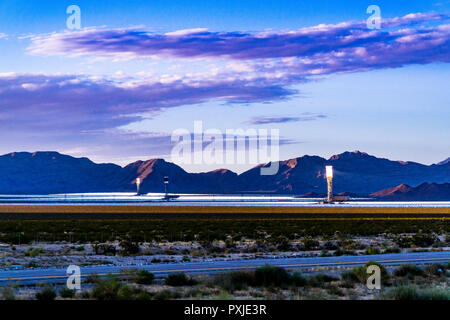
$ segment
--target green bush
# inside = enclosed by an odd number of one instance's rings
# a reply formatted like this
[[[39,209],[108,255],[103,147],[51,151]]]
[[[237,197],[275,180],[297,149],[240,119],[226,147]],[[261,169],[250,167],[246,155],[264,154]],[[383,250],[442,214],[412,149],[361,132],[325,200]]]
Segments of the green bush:
[[[137,295],[136,299],[139,300],[145,300],[145,301],[153,299],[152,298],[152,296],[146,291],[142,291]]]
[[[387,248],[384,252],[385,254],[394,253],[400,253],[401,251],[402,250],[398,247],[389,247],[391,248]]]
[[[59,290],[59,295],[64,298],[73,298],[75,295],[76,291],[72,289],[70,289],[65,286]]]
[[[331,276],[326,274],[318,274],[314,276],[313,276],[308,279],[308,284],[313,287],[323,287],[325,283],[328,283],[337,280],[337,278]]]
[[[1,288],[1,298],[4,300],[15,300],[16,298],[14,294],[14,289],[12,287],[6,286]]]
[[[437,241],[437,237],[433,234],[423,233],[420,232],[412,236],[412,241],[415,246],[423,247],[427,247],[431,246]]]
[[[414,285],[400,285],[402,286],[395,287],[389,290],[384,296],[385,299],[402,300],[450,300],[450,292],[449,290],[434,288],[429,288],[421,289]]]
[[[302,240],[303,245],[303,249],[307,251],[313,250],[317,250],[318,249],[320,245],[319,241],[312,239],[314,238],[308,237]]]
[[[415,277],[416,276],[423,276],[424,274],[424,270],[418,266],[413,264],[407,264],[401,266],[394,271],[394,275],[398,277],[406,277],[411,279]]]
[[[134,255],[139,253],[140,252],[140,248],[139,243],[128,240],[124,240],[120,242],[121,252],[124,255]]]
[[[389,299],[398,300],[419,300],[419,296],[420,298],[418,287],[413,285],[404,285],[396,287],[395,287],[391,289],[385,294],[385,298]]]
[[[421,300],[450,300],[450,290],[441,289],[437,288],[429,288],[422,290],[420,294]]]
[[[385,267],[379,263],[372,261],[367,262],[364,266],[358,267],[354,267],[352,271],[361,284],[365,284],[367,283],[367,279],[371,275],[367,273],[367,268],[372,265],[375,265],[379,267],[381,272],[381,281],[383,284],[387,284],[389,282],[390,276]]]
[[[152,284],[152,283],[155,278],[154,274],[146,270],[141,270],[137,272],[136,277],[136,283],[145,285],[149,285]]]
[[[219,274],[216,279],[218,286],[227,291],[232,292],[245,289],[249,286],[255,285],[255,275],[254,271],[234,271],[232,272],[228,272],[223,274]]]
[[[187,277],[185,273],[174,273],[176,274],[171,274],[166,277],[165,282],[167,285],[174,286],[190,286],[194,285],[198,282],[190,277]]]
[[[291,286],[302,287],[308,285],[308,280],[299,272],[289,273],[283,268],[266,265],[261,267],[260,267],[253,271],[235,271],[221,274],[216,277],[216,284],[221,288],[229,292],[233,292],[239,290],[243,290],[250,286],[259,287],[286,287]]]
[[[441,276],[445,274],[446,266],[442,264],[435,263],[433,264],[427,265],[425,268],[425,273],[429,275],[440,276]]]
[[[307,285],[308,281],[306,277],[304,276],[299,272],[294,272],[291,276],[291,284],[294,286],[299,287],[303,287]]]
[[[155,300],[163,300],[176,299],[180,298],[180,294],[177,292],[165,289],[157,293],[154,297]]]
[[[111,276],[107,276],[109,277],[105,279],[99,279],[93,288],[91,293],[92,297],[98,300],[119,300],[119,292],[121,285],[118,279]]]
[[[31,257],[35,257],[41,255],[43,252],[44,251],[40,248],[28,248],[24,254],[24,256]]]
[[[274,266],[265,265],[265,266],[260,267],[255,270],[255,285],[258,286],[268,287],[273,286],[279,287],[290,284],[291,280],[289,273],[283,268]]]
[[[350,255],[356,255],[358,254],[354,251],[352,250],[348,250],[339,248],[338,249],[334,251],[333,255],[335,256]]]
[[[358,276],[354,270],[350,271],[346,271],[341,274],[341,278],[344,282],[351,283],[357,283],[361,282]]]
[[[339,287],[335,285],[330,285],[328,289],[329,294],[337,296],[345,296],[345,292]]]
[[[133,295],[134,293],[132,289],[127,285],[121,285],[118,291],[118,298],[121,300],[132,300],[134,295]]]
[[[47,301],[54,300],[56,297],[56,293],[52,288],[46,287],[48,288],[45,288],[41,291],[37,293],[36,294],[35,296],[37,300],[43,301]]]
[[[95,252],[95,254],[100,255],[98,254],[111,255],[116,255],[117,251],[115,246],[113,245],[108,244],[104,243],[105,244],[94,244],[93,248]]]
[[[381,253],[379,249],[377,248],[369,247],[371,248],[367,248],[365,252],[366,255],[370,255],[379,254]]]

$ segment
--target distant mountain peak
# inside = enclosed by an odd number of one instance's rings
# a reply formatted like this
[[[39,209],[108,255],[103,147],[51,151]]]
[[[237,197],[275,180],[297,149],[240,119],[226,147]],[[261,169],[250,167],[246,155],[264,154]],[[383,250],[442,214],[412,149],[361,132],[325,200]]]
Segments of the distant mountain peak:
[[[406,184],[401,184],[397,186],[395,186],[395,187],[383,190],[370,194],[370,196],[375,197],[385,197],[392,196],[400,194],[406,193],[412,190],[413,188]]]
[[[26,160],[24,159],[33,160],[38,160],[42,161],[51,160],[56,160],[60,161],[69,160],[80,160],[86,162],[93,162],[85,157],[78,158],[68,155],[60,153],[56,151],[36,151],[34,152],[14,152],[0,156],[4,158],[9,158],[17,160]]]
[[[34,152],[14,152],[7,154],[3,155],[5,156],[12,157],[20,157],[18,156],[27,157],[40,157],[59,156],[64,156],[58,152],[54,151],[36,151]]]
[[[146,167],[153,166],[157,164],[162,164],[167,162],[163,159],[159,158],[152,158],[154,159],[142,160],[138,160],[134,162],[127,165],[127,166],[131,167],[135,167],[146,166]]]
[[[366,157],[370,156],[367,153],[359,151],[360,150],[355,150],[353,151],[347,151],[340,154],[334,155],[329,158],[329,161],[343,159],[353,159]]]
[[[297,166],[298,162],[297,158],[293,158],[295,159],[288,160],[286,164],[287,166],[291,168],[295,168]]]
[[[439,165],[445,165],[450,163],[450,157],[445,160],[438,163],[436,164]]]
[[[423,183],[416,187],[411,187],[405,184],[399,185],[393,188],[382,190],[375,193],[370,194],[370,196],[383,200],[388,200],[419,201],[448,201],[450,198],[450,183],[444,183],[440,184],[436,183]]]
[[[222,169],[217,169],[207,172],[208,173],[213,174],[217,174],[226,175],[231,174],[235,175],[237,174],[232,171],[228,169],[226,169],[220,168]]]

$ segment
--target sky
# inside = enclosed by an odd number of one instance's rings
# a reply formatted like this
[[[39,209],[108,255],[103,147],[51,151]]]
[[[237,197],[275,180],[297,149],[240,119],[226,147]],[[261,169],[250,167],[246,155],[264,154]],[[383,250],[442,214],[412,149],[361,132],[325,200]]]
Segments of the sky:
[[[450,89],[450,0],[425,1],[267,1],[194,1],[41,1],[4,0],[0,3],[0,154],[18,151],[52,150],[78,157],[87,157],[97,162],[112,162],[121,165],[157,157],[170,161],[174,143],[170,141],[173,131],[182,128],[192,131],[195,121],[202,121],[204,129],[214,128],[224,132],[228,129],[278,129],[280,137],[280,159],[287,159],[308,154],[326,157],[346,151],[359,150],[380,157],[431,164],[450,157]],[[197,172],[225,167],[240,172],[255,165],[251,163],[183,164],[184,169]],[[71,15],[65,11],[70,4],[80,7],[81,29],[69,29],[66,22]],[[378,5],[381,16],[380,29],[367,28],[367,20],[372,15],[365,10],[371,5]]]

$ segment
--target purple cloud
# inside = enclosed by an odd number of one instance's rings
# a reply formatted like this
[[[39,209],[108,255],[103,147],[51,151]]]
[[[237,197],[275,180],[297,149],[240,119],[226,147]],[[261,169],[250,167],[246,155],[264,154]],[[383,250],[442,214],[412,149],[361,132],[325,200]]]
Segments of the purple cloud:
[[[292,31],[258,33],[254,34],[237,32],[212,32],[202,29],[186,30],[160,35],[134,29],[122,29],[108,30],[88,29],[77,32],[67,32],[33,37],[29,51],[34,54],[75,56],[80,55],[93,55],[98,57],[125,58],[157,56],[164,57],[224,59],[231,59],[230,65],[240,65],[230,68],[226,67],[221,71],[223,78],[230,77],[247,82],[262,81],[275,84],[281,88],[306,81],[312,76],[365,71],[376,69],[401,67],[406,65],[439,62],[450,62],[450,24],[445,24],[423,27],[428,22],[439,23],[449,18],[449,15],[417,13],[398,18],[384,19],[380,30],[369,30],[364,22],[346,22],[334,25],[320,25]]]
[[[277,123],[283,123],[292,122],[319,120],[318,119],[326,118],[326,116],[321,114],[304,114],[304,115],[296,117],[289,117],[285,116],[275,117],[255,117],[248,121],[244,122],[244,124],[251,125],[263,125]]]
[[[443,30],[436,27],[428,29],[406,29],[396,30],[391,28],[408,27],[416,24],[449,19],[447,15],[432,13],[416,13],[397,18],[383,19],[381,30],[368,30],[365,22],[346,22],[334,25],[321,25],[283,32],[263,32],[254,34],[239,32],[212,32],[205,29],[184,30],[165,34],[154,34],[144,30],[130,29],[114,29],[110,30],[94,29],[87,29],[76,32],[56,33],[33,37],[29,51],[34,54],[79,56],[80,55],[91,55],[124,58],[158,56],[165,56],[183,58],[224,58],[242,60],[294,57],[309,57],[318,54],[328,54],[334,52],[346,51],[361,47],[385,48],[389,50],[389,44],[398,41],[405,41],[405,37],[448,41],[448,30]]]
[[[42,132],[85,132],[119,127],[142,119],[142,114],[152,114],[168,108],[205,102],[214,99],[232,103],[241,102],[263,102],[283,99],[296,92],[278,85],[257,80],[252,82],[233,79],[229,80],[201,81],[191,82],[179,80],[168,83],[155,82],[115,82],[103,79],[92,78],[70,75],[0,74],[0,128],[7,131],[15,128],[19,128]]]

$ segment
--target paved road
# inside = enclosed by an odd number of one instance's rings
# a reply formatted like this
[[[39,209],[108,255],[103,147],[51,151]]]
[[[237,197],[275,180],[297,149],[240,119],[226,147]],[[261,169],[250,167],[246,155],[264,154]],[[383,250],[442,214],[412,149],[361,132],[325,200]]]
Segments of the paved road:
[[[81,267],[82,278],[92,274],[96,274],[100,276],[105,276],[108,274],[119,275],[123,273],[123,269],[132,268],[144,269],[152,272],[157,277],[164,277],[171,273],[183,272],[187,274],[211,274],[236,270],[252,269],[266,264],[291,269],[298,269],[302,270],[320,267],[351,267],[363,265],[369,261],[376,261],[387,266],[392,266],[410,263],[418,264],[441,263],[450,261],[450,251],[445,252],[429,252],[352,256],[326,257],[296,258],[259,259],[249,260],[217,261],[212,261],[181,263],[162,263],[129,267],[113,266],[99,266]],[[0,270],[0,285],[5,285],[11,282],[20,282],[20,284],[28,284],[48,282],[55,283],[64,283],[67,278],[66,269],[62,268],[49,268],[46,269],[4,270]]]

